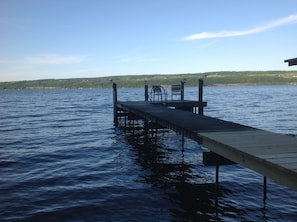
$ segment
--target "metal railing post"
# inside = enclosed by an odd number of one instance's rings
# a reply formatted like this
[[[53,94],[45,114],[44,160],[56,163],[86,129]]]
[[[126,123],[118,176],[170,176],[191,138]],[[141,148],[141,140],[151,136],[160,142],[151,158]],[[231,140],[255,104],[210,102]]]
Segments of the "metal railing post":
[[[149,97],[148,92],[148,85],[146,81],[145,82],[145,101],[148,101]]]
[[[202,115],[204,114],[204,108],[202,102],[203,104],[203,80],[201,79],[199,79],[199,87],[198,85],[199,89],[198,100],[200,104],[199,107],[199,111],[198,113]]]
[[[114,122],[116,125],[118,117],[117,114],[117,105],[116,107],[117,99],[117,87],[116,83],[113,82],[113,99],[114,115]]]
[[[183,102],[184,98],[184,83],[186,82],[182,81],[181,82],[181,96],[180,94],[181,98],[180,98]]]

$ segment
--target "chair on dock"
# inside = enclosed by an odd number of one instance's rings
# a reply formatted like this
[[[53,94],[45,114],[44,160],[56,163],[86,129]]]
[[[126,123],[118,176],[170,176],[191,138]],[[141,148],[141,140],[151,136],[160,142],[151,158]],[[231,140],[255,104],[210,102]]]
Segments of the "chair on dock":
[[[158,85],[153,85],[151,89],[150,96],[150,101],[153,102],[165,102],[167,99],[167,93],[166,91],[162,86]]]
[[[171,85],[171,100],[173,100],[174,96],[178,96],[179,97],[178,101],[179,100],[181,99],[182,91],[182,86],[180,85]]]

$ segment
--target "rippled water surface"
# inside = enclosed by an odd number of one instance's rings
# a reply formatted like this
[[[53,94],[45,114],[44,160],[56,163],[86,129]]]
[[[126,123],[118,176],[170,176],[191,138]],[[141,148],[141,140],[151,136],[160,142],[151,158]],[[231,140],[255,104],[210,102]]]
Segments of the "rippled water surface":
[[[263,176],[237,165],[220,166],[220,191],[215,193],[215,167],[202,165],[202,155],[203,147],[193,141],[167,130],[160,130],[157,138],[146,139],[140,132],[125,131],[113,125],[112,93],[110,89],[100,90],[0,90],[0,221],[208,221],[294,221],[297,217],[297,193],[268,179],[266,203],[263,199]],[[247,86],[245,87],[204,87],[204,97],[208,104],[204,114],[283,134],[297,135],[297,86]],[[118,89],[119,100],[143,100],[144,89]],[[186,88],[185,99],[197,99],[197,88]]]

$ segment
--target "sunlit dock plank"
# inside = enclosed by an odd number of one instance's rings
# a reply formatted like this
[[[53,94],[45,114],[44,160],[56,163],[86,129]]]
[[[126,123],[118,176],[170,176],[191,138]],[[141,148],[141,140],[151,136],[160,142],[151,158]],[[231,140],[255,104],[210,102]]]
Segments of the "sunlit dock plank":
[[[297,190],[297,139],[289,136],[274,133],[261,130],[253,130],[239,133],[237,132],[227,131],[223,132],[199,133],[203,140],[202,146],[203,145],[216,153],[257,172],[293,189]]]
[[[179,106],[178,108],[203,105],[199,102],[192,101],[182,101],[177,104],[170,104],[170,102],[159,104],[155,104],[145,101],[115,102],[116,109],[135,114],[144,119],[161,125],[181,133],[198,142],[210,150],[226,158],[242,165],[255,171],[297,191],[297,139],[293,137],[270,132],[206,116],[196,114],[186,111],[178,109],[170,109],[169,106]]]

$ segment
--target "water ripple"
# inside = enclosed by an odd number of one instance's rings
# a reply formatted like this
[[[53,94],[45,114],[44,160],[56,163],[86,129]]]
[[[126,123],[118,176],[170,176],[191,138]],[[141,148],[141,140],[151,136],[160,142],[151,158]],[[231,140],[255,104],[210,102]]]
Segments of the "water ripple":
[[[220,167],[220,189],[218,194],[215,190],[215,167],[205,167],[202,163],[202,153],[205,149],[195,142],[188,139],[183,140],[181,136],[170,131],[162,131],[158,140],[146,141],[142,133],[131,133],[122,131],[113,125],[112,94],[110,90],[39,90],[1,91],[0,104],[0,204],[0,221],[239,221],[254,221],[293,220],[297,217],[296,193],[269,180],[266,204],[263,203],[263,177],[238,165]],[[297,135],[296,127],[297,123],[296,112],[297,90],[295,86],[261,87],[205,87],[205,95],[208,105],[205,114],[252,126],[291,135]],[[119,98],[129,100],[132,93],[136,99],[142,100],[143,89],[119,89]],[[196,99],[198,89],[186,88],[186,95],[191,99]]]

